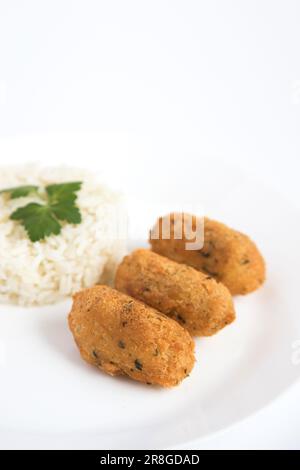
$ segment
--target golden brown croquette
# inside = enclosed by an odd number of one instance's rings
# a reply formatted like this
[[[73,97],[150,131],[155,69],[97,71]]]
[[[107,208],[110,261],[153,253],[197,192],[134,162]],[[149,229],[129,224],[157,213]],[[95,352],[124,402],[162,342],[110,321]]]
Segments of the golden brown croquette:
[[[186,265],[177,263],[169,259],[159,255],[149,250],[139,249],[124,258],[117,271],[115,281],[115,285],[117,289],[140,300],[162,312],[177,321],[189,331],[192,335],[209,336],[216,333],[235,319],[235,313],[231,295],[226,287],[209,276],[198,271]]]
[[[262,285],[265,279],[265,263],[263,257],[254,243],[249,237],[237,231],[232,229],[221,223],[207,218],[204,219],[204,244],[203,248],[195,250],[187,250],[186,245],[190,240],[190,235],[186,232],[186,228],[181,214],[170,214],[158,220],[153,230],[159,234],[157,239],[150,238],[150,243],[153,251],[180,263],[185,263],[213,277],[224,284],[228,288],[232,295],[246,294],[256,290]],[[171,230],[169,239],[163,239],[161,232],[161,227],[163,222],[170,218],[171,224]],[[178,223],[182,224],[183,237],[179,240],[174,237],[175,230]],[[191,225],[195,226],[197,222],[197,216],[191,216],[193,221]]]
[[[82,357],[86,361],[111,375],[117,375],[124,374],[138,381],[150,384],[155,384],[165,387],[175,386],[188,376],[194,365],[194,342],[188,332],[176,322],[152,308],[112,288],[103,285],[99,285],[81,291],[74,295],[72,308],[69,317],[69,325]]]

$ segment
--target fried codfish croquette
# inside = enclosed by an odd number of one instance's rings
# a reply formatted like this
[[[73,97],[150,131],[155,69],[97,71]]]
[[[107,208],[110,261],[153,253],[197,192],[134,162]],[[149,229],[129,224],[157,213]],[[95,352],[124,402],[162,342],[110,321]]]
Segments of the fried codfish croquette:
[[[204,336],[210,336],[216,333],[227,325],[233,322],[235,318],[235,313],[232,298],[227,288],[213,279],[212,277],[202,273],[186,265],[177,263],[169,259],[159,255],[149,250],[139,249],[124,258],[117,271],[115,281],[116,288],[140,300],[162,312],[180,323],[193,335]]]
[[[204,247],[198,250],[187,250],[186,247],[191,240],[190,234],[186,233],[185,222],[184,224],[182,214],[171,214],[158,220],[152,232],[159,234],[157,239],[150,237],[150,241],[153,251],[181,263],[185,263],[207,274],[212,276],[222,283],[228,288],[232,295],[246,294],[256,290],[262,285],[265,279],[265,262],[257,247],[249,237],[224,225],[216,221],[204,217]],[[161,229],[162,224],[166,219],[170,219],[171,227],[169,239],[163,239]],[[183,231],[183,236],[180,240],[173,236],[179,229]],[[191,226],[196,227],[198,219],[194,216],[188,216],[193,219]]]
[[[82,357],[86,361],[111,375],[126,375],[138,381],[150,384],[155,384],[165,387],[175,386],[188,376],[194,365],[194,343],[189,333],[176,322],[150,307],[126,295],[106,286],[100,285],[79,292],[74,295],[73,304],[69,317],[69,325]]]

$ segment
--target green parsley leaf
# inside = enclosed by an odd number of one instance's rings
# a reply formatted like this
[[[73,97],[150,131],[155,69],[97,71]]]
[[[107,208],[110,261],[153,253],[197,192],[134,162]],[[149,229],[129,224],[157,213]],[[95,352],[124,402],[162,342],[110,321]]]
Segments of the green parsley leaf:
[[[70,182],[66,183],[55,184],[49,185],[45,188],[48,195],[50,204],[54,204],[58,202],[65,201],[70,201],[74,202],[77,198],[77,193],[81,188],[83,182]]]
[[[47,193],[49,197],[49,204],[51,208],[53,213],[57,219],[71,223],[75,224],[79,224],[81,221],[81,215],[79,210],[75,203],[77,196],[76,192],[80,190],[82,182],[71,182],[67,183],[56,184],[50,185],[45,188]]]
[[[53,213],[56,217],[57,219],[68,222],[68,223],[77,224],[81,223],[82,218],[80,212],[78,208],[74,203],[70,202],[63,201],[56,204],[50,206],[51,209]]]
[[[6,193],[10,194],[11,199],[17,199],[15,198],[25,197],[33,193],[37,193],[39,188],[38,186],[32,185],[26,185],[22,186],[10,188],[5,189],[0,191],[0,194],[4,194]]]
[[[48,236],[52,234],[58,235],[61,231],[61,227],[60,223],[56,220],[52,213],[51,208],[47,205],[43,205],[36,203],[30,203],[23,207],[19,208],[12,213],[10,217],[13,220],[17,220],[21,221],[25,228],[31,241],[34,242],[41,240]]]
[[[71,182],[49,185],[45,188],[47,199],[46,204],[30,203],[23,207],[20,207],[11,214],[10,218],[21,222],[26,230],[31,241],[35,242],[41,240],[50,235],[54,234],[56,235],[60,233],[62,228],[60,221],[64,221],[73,224],[78,224],[82,221],[80,210],[76,205],[77,193],[81,188],[82,182]],[[16,190],[21,188],[12,188]]]

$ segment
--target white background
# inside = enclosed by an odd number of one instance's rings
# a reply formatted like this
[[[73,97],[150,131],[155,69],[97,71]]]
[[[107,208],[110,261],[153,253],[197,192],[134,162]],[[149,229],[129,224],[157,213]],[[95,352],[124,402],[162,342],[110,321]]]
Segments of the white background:
[[[136,0],[28,1],[2,0],[0,4],[0,137],[9,141],[25,134],[66,133],[82,134],[82,160],[88,159],[88,133],[93,132],[106,136],[108,154],[99,156],[105,169],[105,161],[109,154],[110,141],[118,153],[121,175],[116,161],[116,181],[126,179],[126,171],[135,172],[137,179],[150,190],[156,183],[147,179],[147,166],[157,167],[158,178],[171,179],[173,165],[182,165],[182,178],[188,178],[188,171],[199,172],[199,186],[203,178],[214,184],[214,175],[201,172],[201,165],[209,158],[239,167],[267,185],[275,188],[292,204],[300,206],[299,174],[300,140],[299,134],[300,116],[300,3],[296,1],[252,1]],[[300,406],[298,385],[268,408],[221,435],[193,444],[193,448],[300,448]],[[66,148],[65,163],[72,163],[72,152]],[[6,155],[0,154],[1,163],[6,163]],[[49,160],[49,151],[40,159]]]

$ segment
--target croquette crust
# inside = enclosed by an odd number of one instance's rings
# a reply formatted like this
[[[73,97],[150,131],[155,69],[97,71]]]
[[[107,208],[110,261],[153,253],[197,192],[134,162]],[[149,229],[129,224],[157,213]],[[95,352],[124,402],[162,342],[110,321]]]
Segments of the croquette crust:
[[[232,229],[221,223],[204,217],[204,245],[202,249],[198,250],[186,250],[185,245],[189,240],[185,233],[182,239],[174,239],[174,214],[158,219],[155,227],[161,227],[162,219],[170,217],[171,221],[171,235],[170,239],[162,239],[160,232],[158,239],[149,239],[153,251],[181,263],[185,263],[213,277],[224,284],[228,288],[232,295],[244,295],[256,290],[264,283],[266,275],[265,261],[254,242],[246,235]],[[192,216],[194,226],[198,217]]]
[[[116,290],[104,285],[99,285],[81,291],[74,295],[72,308],[69,317],[69,326],[82,357],[86,361],[111,375],[120,375],[124,374],[140,382],[168,387],[177,385],[190,373],[194,365],[194,343],[189,333],[176,322],[150,307]]]
[[[189,266],[177,263],[165,257],[159,255],[149,250],[139,249],[124,258],[117,271],[115,281],[115,285],[117,289],[133,297],[138,299],[162,312],[177,321],[193,335],[202,336],[211,336],[235,320],[235,313],[231,295],[226,287],[209,276],[198,271]]]

